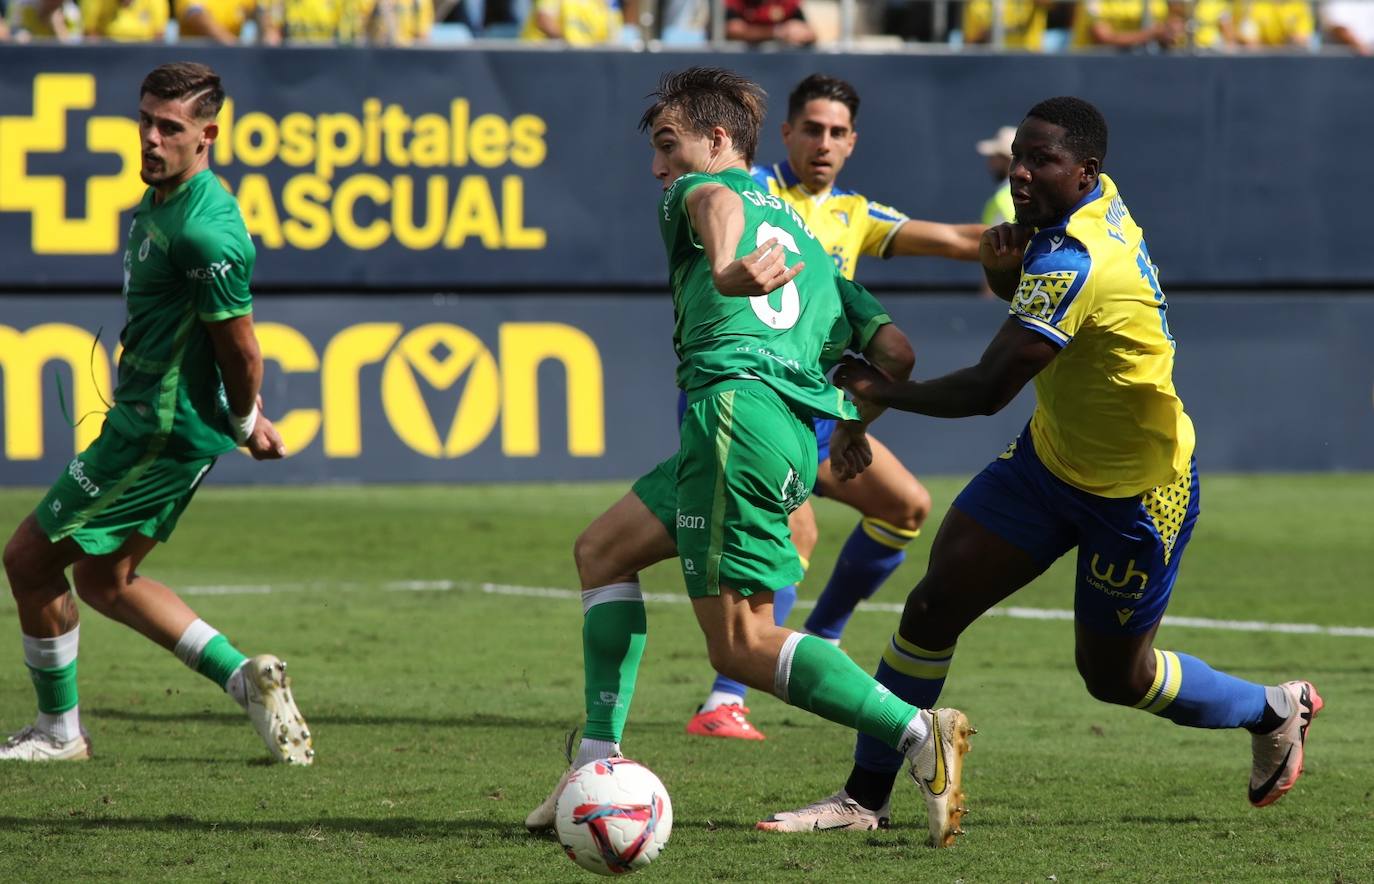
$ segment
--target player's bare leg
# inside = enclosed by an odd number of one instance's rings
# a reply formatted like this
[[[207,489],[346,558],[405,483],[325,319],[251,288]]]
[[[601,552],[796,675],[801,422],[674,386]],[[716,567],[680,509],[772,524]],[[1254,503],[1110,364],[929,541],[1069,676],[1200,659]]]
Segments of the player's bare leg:
[[[26,662],[33,676],[40,708],[35,723],[11,736],[0,748],[0,759],[37,761],[48,760],[79,760],[91,757],[91,744],[80,724],[76,685],[76,654],[79,620],[78,609],[65,576],[65,568],[82,555],[80,548],[68,539],[53,544],[38,527],[32,514],[22,521],[4,548],[4,566],[19,615]]]
[[[907,545],[918,536],[930,511],[931,501],[929,493],[919,481],[881,441],[869,437],[873,461],[865,471],[853,479],[841,481],[835,477],[828,459],[818,466],[817,487],[821,494],[856,509],[863,517],[843,546],[831,576],[806,621],[805,630],[837,643],[857,605],[875,593],[904,560]]]
[[[620,754],[619,743],[631,702],[647,629],[638,571],[676,555],[676,542],[662,523],[633,492],[626,494],[586,528],[576,540],[573,552],[583,594],[584,616],[583,634],[587,720],[582,739],[574,752],[570,741],[567,750],[569,766],[546,798],[528,814],[524,825],[531,831],[543,831],[553,827],[556,804],[571,771],[591,760]]]
[[[930,826],[937,846],[948,846],[954,839],[962,813],[961,771],[971,729],[965,716],[956,709],[923,711],[900,700],[850,660],[842,651],[820,638],[777,627],[772,621],[769,599],[758,594],[747,597],[723,585],[718,596],[693,599],[693,607],[707,640],[708,652],[716,668],[753,687],[771,690],[785,702],[857,730],[891,748],[910,763],[912,775],[930,804],[933,798],[943,815]]]
[[[921,708],[932,708],[938,700],[959,634],[980,615],[1030,581],[1043,570],[1029,556],[957,509],[950,509],[933,543],[927,574],[908,597],[900,624],[878,666],[877,679],[901,698]],[[831,797],[855,802],[877,819],[885,817],[893,786],[904,759],[881,742],[861,735],[856,746],[855,764],[843,789]],[[961,827],[964,803],[961,784],[955,783],[949,792],[941,794],[926,784],[923,789],[933,842],[946,847]],[[830,799],[823,799],[799,810],[774,814],[771,820],[785,820],[790,831],[813,830],[807,808],[830,813]],[[951,773],[959,772],[970,729],[950,716],[947,720],[953,731],[965,731],[960,738],[944,742],[959,751],[946,760]]]
[[[745,704],[747,689],[743,683],[718,672],[705,701],[688,721],[686,732],[693,735],[762,741],[765,737],[748,718],[750,710]],[[814,511],[809,499],[790,514],[788,523],[792,541],[804,572],[808,567],[819,536]],[[780,627],[785,623],[797,599],[797,586],[790,585],[776,589],[772,594],[774,623]]]
[[[313,738],[294,700],[285,663],[270,653],[248,658],[202,619],[168,586],[138,573],[138,568],[159,541],[136,533],[130,536],[118,552],[109,555],[83,557],[74,564],[73,575],[79,597],[96,610],[172,652],[188,666],[219,684],[246,712],[271,756],[278,761],[301,765],[314,762]]]
[[[1252,733],[1252,766],[1248,791],[1249,802],[1260,808],[1276,802],[1292,789],[1303,772],[1308,728],[1325,703],[1313,684],[1299,680],[1268,686],[1248,682],[1214,669],[1200,659],[1184,653],[1155,648],[1157,625],[1137,636],[1105,635],[1080,623],[1076,624],[1076,663],[1090,695],[1103,702],[1139,708],[1186,726],[1208,728],[1245,728]]]

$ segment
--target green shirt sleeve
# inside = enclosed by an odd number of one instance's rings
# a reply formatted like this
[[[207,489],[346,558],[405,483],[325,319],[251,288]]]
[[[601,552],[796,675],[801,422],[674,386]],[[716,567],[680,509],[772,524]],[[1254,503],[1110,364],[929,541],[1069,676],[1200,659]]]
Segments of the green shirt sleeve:
[[[184,276],[195,311],[202,321],[215,322],[250,314],[253,310],[250,283],[255,255],[251,242],[241,224],[213,223],[208,220],[186,225],[173,248],[174,265]]]
[[[893,322],[885,309],[869,291],[861,285],[846,278],[837,272],[836,281],[845,317],[853,332],[847,349],[860,353],[867,347],[873,336],[881,326]]]
[[[687,173],[675,180],[665,193],[660,205],[660,227],[664,242],[670,248],[681,239],[689,240],[693,245],[699,246],[685,204],[687,196],[698,187],[707,184],[717,184],[722,183],[714,176],[701,173]]]

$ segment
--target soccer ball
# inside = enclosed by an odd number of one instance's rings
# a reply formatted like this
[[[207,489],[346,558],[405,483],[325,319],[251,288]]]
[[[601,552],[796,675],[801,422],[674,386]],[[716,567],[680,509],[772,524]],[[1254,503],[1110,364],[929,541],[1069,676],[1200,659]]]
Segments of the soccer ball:
[[[572,774],[557,803],[555,822],[558,838],[569,858],[585,869],[604,875],[624,874],[645,867],[657,857],[668,840],[672,825],[672,809],[667,791],[656,775],[644,766],[625,758],[608,758],[587,763]]]

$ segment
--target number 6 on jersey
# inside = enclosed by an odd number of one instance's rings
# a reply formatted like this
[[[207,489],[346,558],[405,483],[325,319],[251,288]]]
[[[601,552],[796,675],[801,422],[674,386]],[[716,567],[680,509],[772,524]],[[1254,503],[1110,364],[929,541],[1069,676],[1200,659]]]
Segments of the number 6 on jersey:
[[[799,293],[794,279],[780,289],[781,299],[779,307],[775,309],[771,302],[772,295],[779,292],[751,297],[750,302],[755,315],[765,324],[774,329],[788,329],[795,325],[800,315]],[[756,232],[756,248],[775,238],[778,243],[792,253],[800,256],[801,253],[791,233],[774,225],[764,222],[759,225]]]

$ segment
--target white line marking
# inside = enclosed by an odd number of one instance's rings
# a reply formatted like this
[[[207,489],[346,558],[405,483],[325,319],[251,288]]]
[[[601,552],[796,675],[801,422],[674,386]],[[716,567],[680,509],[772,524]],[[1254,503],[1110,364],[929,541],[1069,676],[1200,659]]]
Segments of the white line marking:
[[[581,593],[570,589],[442,579],[375,582],[352,581],[267,584],[190,586],[177,590],[184,595],[226,595],[313,591],[355,591],[379,589],[390,592],[478,592],[483,594],[568,600],[578,599]],[[1222,631],[1374,638],[1374,628],[1358,626],[1326,626],[1314,624],[1215,619],[1166,615],[1162,621],[1165,626]],[[1068,610],[1007,606],[990,609],[986,615],[1023,620],[1073,621],[1074,613]],[[857,612],[900,614],[904,606],[895,603],[865,602],[858,607]],[[691,600],[683,593],[644,593],[644,601],[669,604],[686,604]],[[799,600],[795,606],[800,609],[814,608],[815,601]]]

